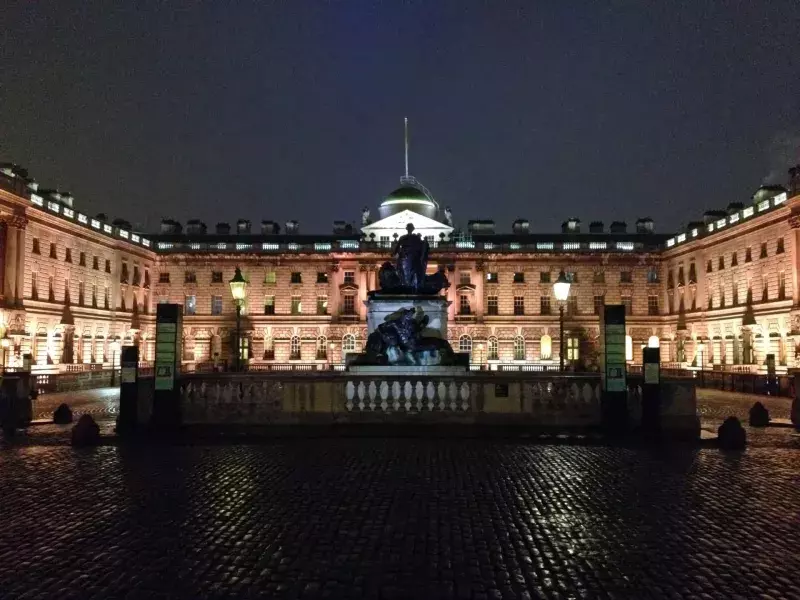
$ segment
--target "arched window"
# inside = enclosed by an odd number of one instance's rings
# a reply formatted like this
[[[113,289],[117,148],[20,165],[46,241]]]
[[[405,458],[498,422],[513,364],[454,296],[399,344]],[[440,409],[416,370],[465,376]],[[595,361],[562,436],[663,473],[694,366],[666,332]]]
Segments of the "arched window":
[[[292,336],[290,342],[290,360],[298,360],[301,358],[300,345],[300,338],[297,336]]]
[[[347,354],[356,351],[356,340],[355,335],[351,334],[345,334],[342,339],[342,354],[345,358]]]
[[[552,338],[548,335],[543,335],[540,341],[540,345],[541,349],[540,356],[542,360],[550,360],[552,356]]]
[[[316,358],[319,360],[323,360],[327,359],[327,338],[324,336],[319,336],[317,340],[317,347]]]
[[[648,347],[651,348],[659,348],[660,346],[660,341],[658,337],[659,336],[654,335],[649,337],[648,342]]]
[[[471,353],[472,349],[472,338],[468,335],[460,335],[459,342],[459,352]]]
[[[525,341],[522,336],[518,336],[514,338],[514,360],[525,360]]]
[[[625,355],[626,361],[633,361],[633,347],[632,338],[630,335],[626,335],[625,340]]]
[[[498,360],[499,356],[498,355],[498,341],[496,337],[490,337],[488,340],[488,349],[487,360]]]

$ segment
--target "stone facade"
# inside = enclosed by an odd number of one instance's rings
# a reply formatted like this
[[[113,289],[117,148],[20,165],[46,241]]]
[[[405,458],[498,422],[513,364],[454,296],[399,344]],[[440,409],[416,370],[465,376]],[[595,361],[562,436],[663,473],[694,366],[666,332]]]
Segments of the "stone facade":
[[[343,229],[327,235],[299,235],[294,224],[285,234],[269,229],[252,235],[247,222],[240,222],[234,234],[223,226],[216,233],[172,228],[155,234],[137,234],[124,222],[107,223],[74,210],[70,196],[40,190],[17,167],[0,169],[0,235],[2,239],[2,336],[9,338],[5,366],[19,366],[23,353],[31,352],[37,371],[78,369],[110,364],[117,344],[139,344],[143,361],[152,360],[155,303],[172,302],[184,305],[184,358],[189,368],[233,362],[235,338],[235,307],[228,284],[238,266],[248,281],[247,298],[242,317],[241,353],[253,369],[281,363],[325,369],[344,362],[345,353],[360,351],[366,341],[366,293],[377,288],[377,270],[390,258],[390,244]],[[640,363],[643,345],[659,343],[664,364],[750,370],[762,368],[768,353],[774,353],[779,368],[795,366],[800,333],[797,254],[800,195],[794,192],[771,194],[759,191],[753,204],[715,214],[672,237],[651,232],[645,219],[632,234],[616,223],[609,231],[593,225],[584,233],[575,219],[567,222],[561,234],[534,234],[515,222],[513,234],[494,234],[491,222],[480,222],[432,243],[429,270],[444,269],[450,281],[448,336],[455,350],[472,352],[472,362],[492,368],[542,368],[559,363],[559,308],[552,289],[561,269],[573,280],[565,308],[566,362],[589,370],[595,366],[600,323],[596,312],[604,304],[628,304],[629,360]],[[381,222],[366,225],[384,231]]]

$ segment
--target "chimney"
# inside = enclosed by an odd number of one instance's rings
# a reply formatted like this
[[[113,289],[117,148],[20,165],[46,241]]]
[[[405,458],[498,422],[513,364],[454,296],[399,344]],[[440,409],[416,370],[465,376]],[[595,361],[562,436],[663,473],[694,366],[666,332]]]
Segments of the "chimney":
[[[653,233],[654,229],[654,223],[652,219],[648,217],[644,217],[646,218],[641,218],[636,221],[636,232],[640,234],[644,234]]]
[[[610,233],[617,233],[615,234],[623,233],[627,233],[627,223],[620,221],[613,221],[610,225]]]
[[[592,221],[589,226],[589,233],[604,233],[604,225],[602,221]]]
[[[730,202],[727,207],[727,214],[729,215],[734,214],[744,209],[744,204],[740,202]]]
[[[123,219],[119,219],[115,219],[112,223],[113,226],[124,229],[131,229],[131,223]]]
[[[470,233],[481,234],[493,234],[495,230],[495,224],[493,220],[470,220],[467,225]]]
[[[571,218],[566,221],[562,223],[562,233],[580,233],[580,220],[576,218]]]
[[[162,219],[160,229],[161,234],[180,234],[182,231],[182,227],[180,223],[174,220],[170,219]]]
[[[727,216],[726,211],[713,210],[709,210],[704,213],[703,217],[703,221],[705,225],[707,225],[719,219]]]
[[[285,234],[299,234],[299,222],[295,220],[290,220],[285,223]]]
[[[201,221],[197,219],[193,219],[186,222],[188,223],[186,225],[187,234],[192,234],[196,235],[201,234],[205,234],[207,230],[206,224]]]
[[[524,219],[518,219],[513,222],[512,226],[512,230],[514,234],[529,234],[529,221]]]
[[[237,222],[237,234],[250,234],[251,230],[251,221],[243,219],[239,219]]]
[[[274,235],[280,233],[280,227],[276,222],[268,220],[262,220],[261,225],[261,235]]]
[[[789,169],[788,193],[789,197],[793,197],[800,194],[800,165],[797,165]]]
[[[224,222],[218,222],[215,229],[217,235],[226,235],[230,234],[230,229],[231,229],[229,224]]]

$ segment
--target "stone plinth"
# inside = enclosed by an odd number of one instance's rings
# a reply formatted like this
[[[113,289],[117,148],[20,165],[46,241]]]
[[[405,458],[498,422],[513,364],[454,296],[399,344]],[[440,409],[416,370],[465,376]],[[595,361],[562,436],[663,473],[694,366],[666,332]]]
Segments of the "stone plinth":
[[[439,365],[418,366],[408,365],[353,365],[348,367],[348,372],[361,375],[382,376],[415,376],[422,375],[432,377],[450,377],[455,376],[462,377],[471,376],[468,364],[462,365],[445,366]]]
[[[376,330],[379,324],[383,323],[386,317],[401,309],[414,308],[420,307],[429,319],[428,326],[422,333],[423,337],[435,337],[447,340],[447,321],[449,301],[444,296],[396,295],[376,295],[369,296],[365,303],[367,310],[368,335]]]

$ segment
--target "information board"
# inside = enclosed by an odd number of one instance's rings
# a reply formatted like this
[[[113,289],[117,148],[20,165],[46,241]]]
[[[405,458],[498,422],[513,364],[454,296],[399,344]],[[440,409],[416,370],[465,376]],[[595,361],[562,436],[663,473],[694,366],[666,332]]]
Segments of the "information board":
[[[603,321],[601,325],[601,338],[603,342],[603,371],[602,369],[604,390],[608,392],[623,392],[627,390],[626,377],[626,347],[625,314],[623,305],[606,305],[604,308]]]
[[[181,306],[174,304],[159,304],[157,311],[156,336],[155,344],[156,348],[155,363],[155,390],[173,390],[175,386],[176,369],[180,363],[180,338]]]

